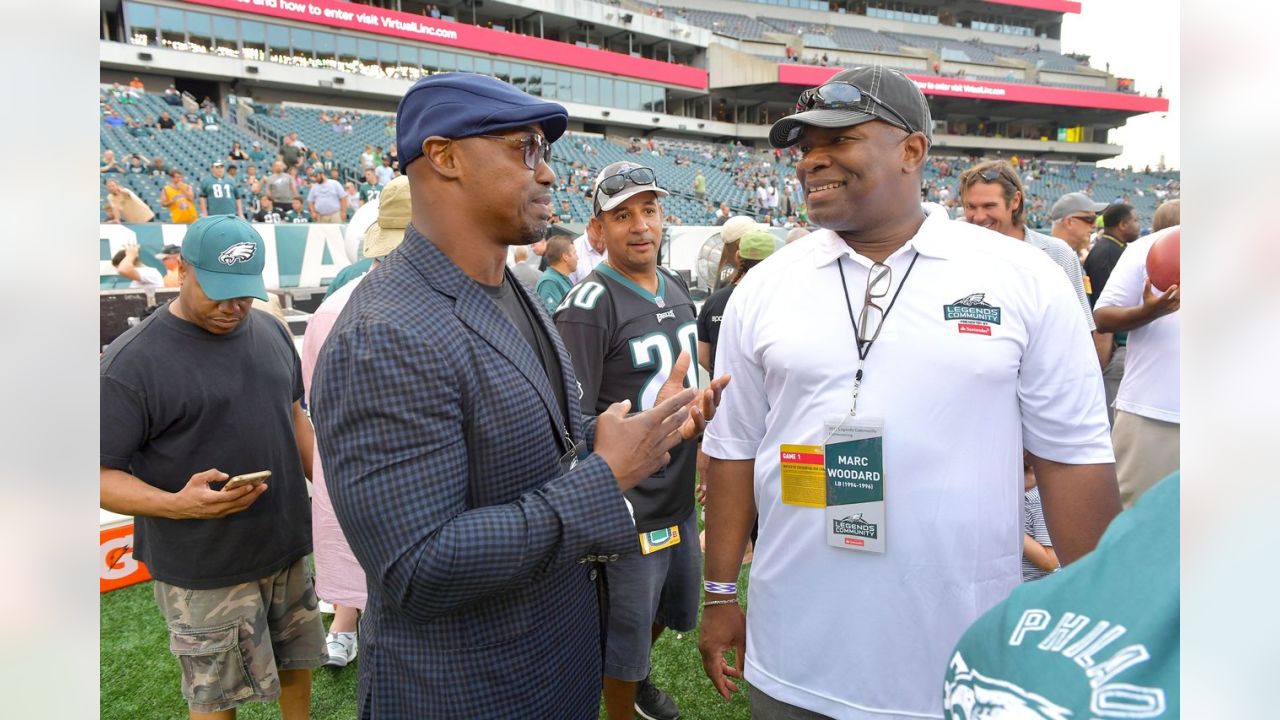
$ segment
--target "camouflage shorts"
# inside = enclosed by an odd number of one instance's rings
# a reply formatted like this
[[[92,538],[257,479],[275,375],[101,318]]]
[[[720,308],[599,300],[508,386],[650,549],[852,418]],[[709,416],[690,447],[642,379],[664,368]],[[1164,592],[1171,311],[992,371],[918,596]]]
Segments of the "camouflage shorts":
[[[169,632],[171,652],[178,658],[182,671],[182,692],[193,712],[216,712],[233,708],[249,701],[273,702],[281,692],[278,671],[318,667],[328,660],[323,628],[309,567],[305,557],[282,570],[260,580],[217,589],[195,590],[154,582],[155,599],[165,617]]]

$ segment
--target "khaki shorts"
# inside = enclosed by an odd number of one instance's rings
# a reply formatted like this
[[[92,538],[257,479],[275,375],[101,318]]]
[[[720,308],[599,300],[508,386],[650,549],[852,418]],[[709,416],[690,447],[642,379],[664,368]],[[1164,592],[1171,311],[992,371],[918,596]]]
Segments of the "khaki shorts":
[[[274,702],[280,694],[279,671],[319,667],[329,659],[309,565],[305,556],[281,571],[260,580],[217,589],[195,590],[155,581],[154,596],[168,627],[171,652],[178,658],[182,672],[182,691],[192,711],[208,713],[232,709],[248,701]]]

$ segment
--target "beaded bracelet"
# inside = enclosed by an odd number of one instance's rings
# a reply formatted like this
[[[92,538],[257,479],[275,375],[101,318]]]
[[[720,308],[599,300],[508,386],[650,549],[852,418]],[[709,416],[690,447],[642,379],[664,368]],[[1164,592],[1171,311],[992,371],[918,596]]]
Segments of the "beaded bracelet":
[[[729,599],[708,601],[703,603],[704,608],[711,606],[732,604],[737,605],[739,601],[735,598],[733,599]]]
[[[736,582],[725,583],[712,581],[704,581],[704,588],[705,592],[714,594],[737,595],[737,590]]]

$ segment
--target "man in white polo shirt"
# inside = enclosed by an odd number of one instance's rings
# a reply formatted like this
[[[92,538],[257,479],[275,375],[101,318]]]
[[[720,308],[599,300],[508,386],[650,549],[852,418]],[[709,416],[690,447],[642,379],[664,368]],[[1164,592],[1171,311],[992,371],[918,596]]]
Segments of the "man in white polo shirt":
[[[1154,241],[1181,229],[1176,226],[1130,242],[1117,261],[1095,305],[1094,314],[1099,330],[1110,332],[1129,331],[1125,369],[1116,397],[1114,439],[1119,485],[1124,506],[1129,508],[1141,494],[1180,466],[1180,288],[1176,285],[1161,290],[1153,288],[1146,272],[1146,260]]]
[[[953,646],[967,627],[1019,583],[1022,541],[1022,451],[1031,453],[1055,550],[1065,564],[1089,551],[1119,508],[1100,372],[1078,299],[1045,253],[980,227],[951,221],[942,206],[919,204],[919,188],[933,127],[925,100],[913,82],[898,72],[878,67],[847,70],[801,95],[797,113],[774,124],[769,139],[776,148],[798,145],[804,156],[796,166],[812,221],[823,229],[778,251],[745,278],[725,309],[715,369],[735,379],[704,438],[708,467],[704,612],[699,645],[707,675],[727,699],[745,668],[755,719],[942,717],[939,685]],[[751,577],[749,626],[733,585],[756,511],[760,528]]]

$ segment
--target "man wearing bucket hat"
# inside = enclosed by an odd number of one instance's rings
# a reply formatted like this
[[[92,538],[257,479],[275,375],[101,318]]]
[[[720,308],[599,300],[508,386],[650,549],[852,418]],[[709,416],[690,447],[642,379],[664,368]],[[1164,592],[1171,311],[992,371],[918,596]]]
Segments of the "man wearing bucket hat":
[[[341,530],[329,496],[320,457],[317,451],[313,457],[312,527],[315,549],[316,588],[318,596],[335,607],[334,618],[326,638],[331,666],[344,667],[356,657],[358,650],[356,627],[357,613],[365,608],[367,598],[365,577]],[[409,178],[402,175],[391,182],[373,202],[377,209],[377,220],[364,232],[363,254],[371,264],[370,271],[403,240],[410,214]],[[308,321],[302,349],[302,369],[305,391],[309,394],[320,350],[355,288],[367,277],[367,273],[355,277],[327,296]]]
[[[608,256],[570,292],[555,313],[556,325],[568,349],[579,382],[581,410],[588,415],[604,414],[616,402],[634,398],[637,410],[647,410],[684,386],[697,387],[695,308],[681,277],[657,264],[663,217],[660,199],[669,193],[658,185],[654,170],[626,160],[605,166],[595,180],[590,231],[603,240]],[[651,645],[668,625],[683,633],[693,629],[697,621],[701,557],[693,498],[696,442],[689,438],[671,451],[671,463],[628,492],[638,534],[631,539],[639,551],[625,555],[608,570],[609,619],[604,670],[604,701],[610,720],[630,720],[636,711],[653,720],[673,720],[680,715],[675,703],[649,680]],[[713,392],[718,394],[728,380],[720,379]],[[714,411],[714,402],[702,411],[709,417]]]
[[[1020,582],[1022,450],[1031,452],[1055,549],[1066,564],[1090,550],[1119,507],[1100,371],[1076,296],[1046,254],[981,227],[951,221],[943,207],[919,202],[922,171],[931,142],[932,120],[926,101],[913,80],[879,66],[848,69],[800,95],[797,113],[774,123],[769,137],[774,147],[798,146],[803,155],[795,167],[817,232],[776,252],[744,278],[725,309],[716,356],[716,372],[733,374],[734,385],[705,435],[703,450],[709,455],[705,575],[710,586],[698,641],[707,675],[727,699],[746,670],[755,718],[941,716],[940,675],[963,630]],[[756,511],[760,525],[752,569],[749,624],[738,604],[735,582]],[[822,617],[822,623],[795,623],[797,617]]]
[[[410,219],[402,241],[356,289],[320,351],[311,400],[328,492],[348,541],[367,577],[368,601],[361,623],[359,714],[361,718],[435,718],[517,717],[595,719],[599,705],[602,647],[600,601],[604,567],[636,548],[636,530],[622,493],[663,466],[665,453],[679,442],[695,391],[685,390],[653,411],[628,415],[626,402],[595,419],[584,420],[577,406],[578,385],[569,356],[538,300],[505,269],[509,248],[542,239],[551,214],[551,145],[567,129],[568,111],[488,76],[444,72],[418,81],[402,98],[396,117],[397,146],[410,189]]]
[[[230,215],[215,215],[193,222],[182,241],[179,296],[113,342],[102,356],[100,376],[100,501],[103,508],[136,517],[134,557],[146,563],[155,582],[155,597],[168,625],[171,649],[183,665],[182,690],[192,714],[225,712],[249,701],[280,701],[284,717],[304,717],[310,702],[310,670],[328,659],[307,557],[312,548],[306,480],[309,475],[313,443],[311,424],[301,408],[302,380],[299,359],[286,328],[268,313],[250,309],[254,298],[265,300],[263,242],[249,222]],[[230,476],[270,471],[264,482],[221,489]]]

